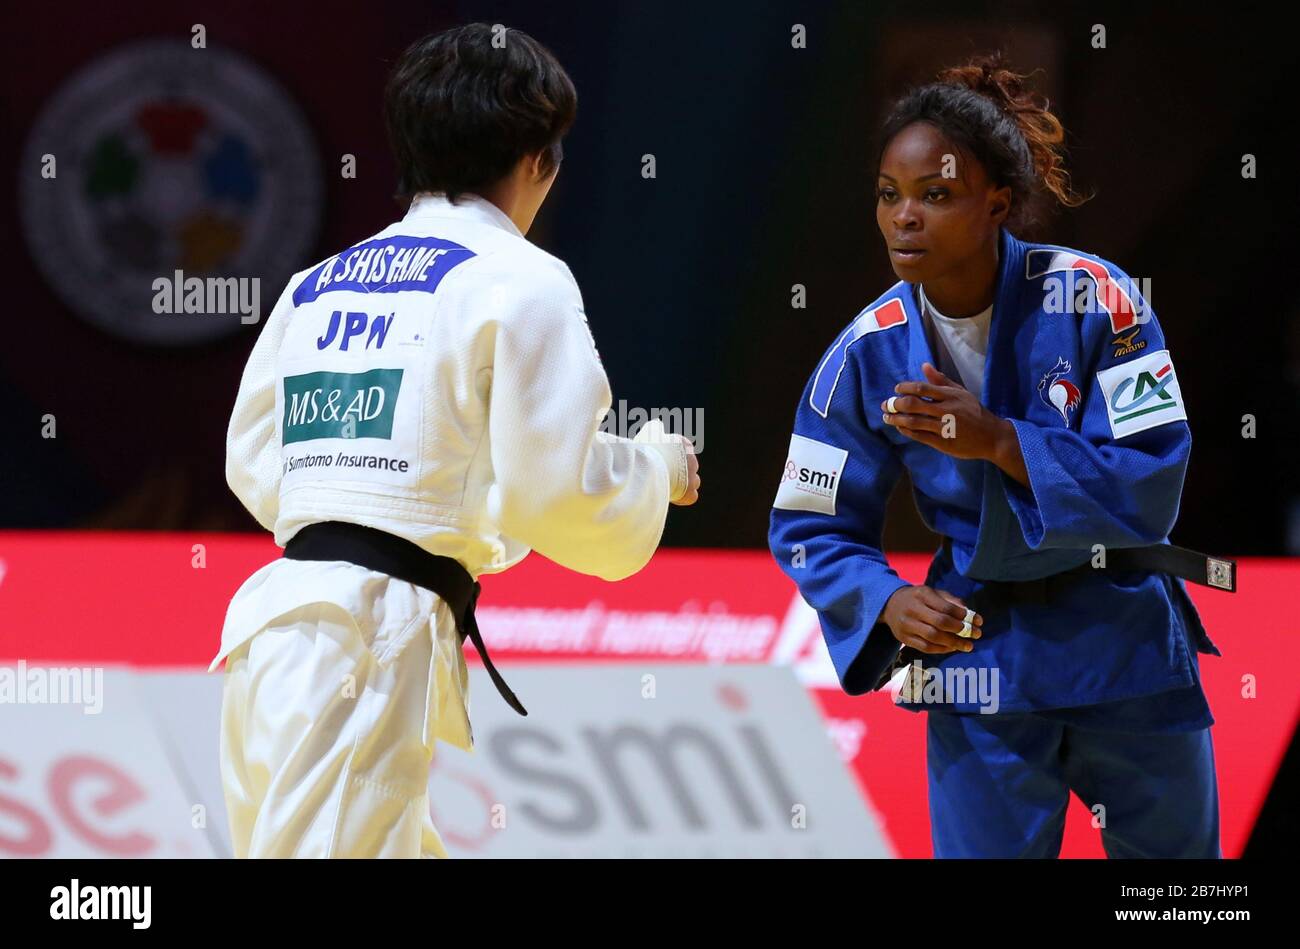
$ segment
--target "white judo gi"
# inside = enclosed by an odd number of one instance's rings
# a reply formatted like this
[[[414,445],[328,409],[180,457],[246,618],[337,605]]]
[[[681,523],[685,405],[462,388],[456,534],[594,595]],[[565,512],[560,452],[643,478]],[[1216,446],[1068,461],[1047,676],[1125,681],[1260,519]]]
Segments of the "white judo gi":
[[[632,441],[600,430],[612,400],[572,274],[562,262],[529,243],[505,214],[485,199],[419,196],[402,222],[292,278],[263,329],[246,366],[228,431],[226,475],[232,491],[282,548],[307,523],[340,520],[377,528],[457,561],[474,577],[507,569],[535,549],[563,566],[612,581],[631,575],[646,565],[661,539],[668,505],[687,489],[687,442],[652,422]],[[261,568],[234,594],[210,671],[226,660],[221,732],[221,773],[236,857],[446,856],[429,814],[426,780],[436,740],[471,749],[466,668],[451,609],[427,589],[347,562],[278,560]]]

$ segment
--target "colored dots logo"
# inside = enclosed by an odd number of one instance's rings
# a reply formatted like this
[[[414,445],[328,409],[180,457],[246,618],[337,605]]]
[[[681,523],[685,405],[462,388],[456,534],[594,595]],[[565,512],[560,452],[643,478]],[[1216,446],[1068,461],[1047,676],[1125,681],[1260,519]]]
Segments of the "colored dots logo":
[[[28,136],[19,185],[24,234],[39,269],[55,293],[81,317],[113,335],[155,344],[199,343],[239,329],[239,315],[158,314],[153,311],[154,281],[182,271],[186,278],[259,278],[271,304],[291,275],[305,265],[317,231],[322,187],[316,144],[298,107],[275,81],[259,67],[233,52],[169,41],[140,43],[118,48],[80,70],[44,104]],[[58,176],[44,179],[39,172],[43,154],[56,157]]]

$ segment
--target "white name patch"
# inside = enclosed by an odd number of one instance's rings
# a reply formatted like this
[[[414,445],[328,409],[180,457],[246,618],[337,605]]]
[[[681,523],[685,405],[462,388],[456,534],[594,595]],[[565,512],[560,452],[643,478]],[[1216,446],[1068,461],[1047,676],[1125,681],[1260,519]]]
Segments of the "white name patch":
[[[1103,370],[1097,376],[1104,398],[1113,437],[1119,439],[1167,423],[1187,418],[1176,375],[1168,350],[1160,350]]]
[[[809,511],[834,515],[836,511],[835,502],[848,455],[847,451],[819,441],[793,434],[779,487],[773,507],[781,509]]]

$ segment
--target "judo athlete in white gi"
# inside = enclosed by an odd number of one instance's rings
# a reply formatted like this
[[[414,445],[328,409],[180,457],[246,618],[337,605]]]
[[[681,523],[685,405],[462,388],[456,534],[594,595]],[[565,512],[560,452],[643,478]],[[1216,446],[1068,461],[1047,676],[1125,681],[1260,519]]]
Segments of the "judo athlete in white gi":
[[[1124,273],[1111,262],[1066,248],[1020,241],[1009,228],[1038,188],[1067,205],[1079,204],[1059,166],[1060,125],[997,60],[983,60],[947,73],[900,99],[882,132],[876,218],[900,282],[865,309],[833,342],[805,387],[770,522],[770,551],[816,611],[843,688],[852,695],[878,689],[905,668],[898,701],[908,711],[926,710],[929,804],[934,852],[937,857],[1049,857],[1058,855],[1071,790],[1091,809],[1108,856],[1219,857],[1217,786],[1209,728],[1214,723],[1200,683],[1197,652],[1218,654],[1183,586],[1183,578],[1232,589],[1231,564],[1168,545],[1190,452],[1190,432],[1173,362],[1153,312]],[[909,585],[891,569],[880,548],[885,504],[905,468],[923,521],[944,539],[923,585]]]
[[[495,46],[490,26],[476,24],[424,39],[408,49],[391,76],[385,106],[405,194],[415,196],[403,220],[292,278],[261,333],[244,372],[228,431],[227,476],[231,489],[287,554],[251,575],[232,599],[213,668],[226,659],[220,765],[236,857],[446,857],[425,793],[436,740],[469,750],[473,742],[457,613],[473,601],[471,578],[508,569],[533,549],[571,569],[616,581],[642,569],[659,544],[669,503],[690,504],[698,497],[699,477],[689,441],[649,424],[631,441],[598,429],[612,399],[570,270],[523,238],[558,171],[560,139],[573,120],[577,97],[567,76],[543,46],[513,29]],[[462,578],[459,604],[402,575]]]

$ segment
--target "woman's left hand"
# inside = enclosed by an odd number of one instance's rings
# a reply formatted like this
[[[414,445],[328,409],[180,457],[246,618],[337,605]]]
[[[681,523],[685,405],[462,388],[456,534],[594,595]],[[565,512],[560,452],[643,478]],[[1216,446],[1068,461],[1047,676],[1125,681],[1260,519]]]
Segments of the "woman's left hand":
[[[888,411],[888,400],[881,404],[884,421],[909,438],[956,458],[998,461],[1008,449],[1008,439],[1017,442],[1014,430],[1010,423],[988,410],[971,392],[927,362],[922,367],[927,381],[905,381],[895,386],[894,412]]]

